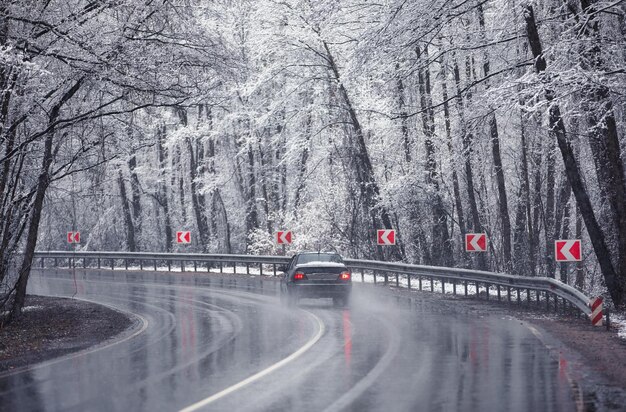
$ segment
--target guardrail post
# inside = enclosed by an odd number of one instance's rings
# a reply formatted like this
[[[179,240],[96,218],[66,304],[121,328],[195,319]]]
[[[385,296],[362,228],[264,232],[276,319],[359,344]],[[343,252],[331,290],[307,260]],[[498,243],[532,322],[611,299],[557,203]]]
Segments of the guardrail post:
[[[157,261],[155,258],[154,263],[154,270],[156,273],[157,269]]]
[[[467,296],[468,296],[468,281],[466,280],[464,280],[464,295]]]
[[[431,275],[430,280],[431,288],[431,292],[435,293],[434,292],[434,279]]]
[[[418,281],[419,291],[422,291],[423,290],[422,283],[422,279],[421,275],[418,275]]]
[[[499,284],[497,286],[497,294],[498,300],[500,303],[501,299],[501,288]]]
[[[409,291],[411,288],[411,274],[409,273],[406,274],[407,280],[407,287]]]
[[[277,266],[274,262],[273,267],[273,275],[276,276],[277,276]]]
[[[377,284],[377,280],[376,273],[375,271],[371,272],[373,273],[373,280],[375,285]]]
[[[397,272],[395,275],[396,285],[397,289],[398,288],[400,287],[399,282],[399,275]]]
[[[246,274],[249,275],[250,273],[249,269],[250,271],[250,269],[248,261],[246,264]]]
[[[185,272],[184,260],[181,260],[181,272]]]
[[[125,270],[128,271],[128,259],[125,258],[124,260]]]
[[[509,286],[507,286],[507,299],[509,304],[511,304],[511,287]]]
[[[517,302],[518,306],[521,305],[521,290],[520,288],[516,288],[517,294]]]
[[[143,271],[143,259],[139,259],[140,266],[140,270]]]
[[[441,278],[440,283],[441,283],[442,293],[443,294],[445,294],[445,279],[443,278]]]
[[[111,270],[114,271],[115,260],[112,258],[111,259]]]
[[[237,262],[233,262],[233,274],[236,274],[237,272],[236,268],[237,266]]]
[[[361,282],[364,283],[364,269],[361,269]]]
[[[197,272],[197,261],[195,260],[193,261],[194,267],[194,272]]]
[[[100,269],[101,269],[101,262],[100,258],[97,258],[97,268]]]
[[[558,297],[559,296],[555,295],[555,313],[558,313]]]
[[[172,272],[171,271],[171,260],[168,259],[167,261],[168,271]]]
[[[384,285],[387,286],[388,284],[388,273],[386,272],[384,272]]]
[[[41,268],[43,269],[45,265],[44,266],[44,262],[45,258],[42,257],[40,260]]]
[[[260,263],[259,267],[260,271],[260,276],[263,276],[263,263]]]
[[[530,307],[531,302],[531,298],[530,289],[528,288],[526,289],[527,293],[527,306]]]
[[[86,269],[87,265],[87,258],[83,258],[83,269]]]
[[[54,259],[54,265],[56,269],[58,266],[58,261],[56,257]]]
[[[452,281],[453,289],[453,293],[456,297],[456,279],[454,279]]]
[[[485,283],[486,291],[486,299],[489,300],[490,298],[490,285],[489,283]]]

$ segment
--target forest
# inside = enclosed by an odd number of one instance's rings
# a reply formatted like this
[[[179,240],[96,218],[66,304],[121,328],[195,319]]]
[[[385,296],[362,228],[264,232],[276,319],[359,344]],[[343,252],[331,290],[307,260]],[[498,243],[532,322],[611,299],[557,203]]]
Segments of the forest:
[[[277,230],[292,230],[294,241],[285,252],[323,248],[339,251],[343,256],[495,271],[518,275],[555,277],[592,295],[602,294],[618,308],[626,306],[626,180],[622,154],[626,141],[626,1],[622,0],[388,0],[381,2],[345,0],[0,0],[0,311],[9,320],[20,315],[35,250],[68,250],[66,232],[81,231],[79,250],[273,254],[284,253],[276,243]],[[555,263],[554,240],[582,239],[583,262]],[[487,233],[489,253],[465,253],[464,234]],[[376,229],[396,229],[397,246],[376,247]],[[191,245],[176,245],[175,232],[191,230]]]

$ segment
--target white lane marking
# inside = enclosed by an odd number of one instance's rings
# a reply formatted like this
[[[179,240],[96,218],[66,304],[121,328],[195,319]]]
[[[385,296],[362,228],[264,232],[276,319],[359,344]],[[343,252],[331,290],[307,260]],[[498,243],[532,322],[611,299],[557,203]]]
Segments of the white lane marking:
[[[387,369],[398,352],[400,348],[400,336],[396,327],[388,325],[380,318],[381,322],[386,329],[390,338],[388,347],[385,353],[379,360],[374,368],[372,369],[350,389],[323,411],[326,412],[332,412],[344,410],[370,387],[375,384],[379,376]]]
[[[584,396],[580,387],[578,383],[573,379],[568,371],[564,369],[564,373],[572,391],[573,391],[574,401],[576,405],[576,412],[582,412],[585,410],[584,403]],[[523,323],[539,341],[551,352],[550,355],[554,357],[554,353],[556,352],[556,348],[553,347],[546,342],[546,340],[539,330],[538,330],[533,326],[527,323]]]
[[[312,313],[307,311],[304,311],[312,317],[317,322],[318,330],[316,334],[303,346],[298,350],[287,357],[263,370],[227,388],[198,402],[184,408],[178,412],[190,412],[195,411],[248,385],[268,375],[296,359],[307,351],[316,343],[317,343],[324,333],[325,327],[321,319]]]

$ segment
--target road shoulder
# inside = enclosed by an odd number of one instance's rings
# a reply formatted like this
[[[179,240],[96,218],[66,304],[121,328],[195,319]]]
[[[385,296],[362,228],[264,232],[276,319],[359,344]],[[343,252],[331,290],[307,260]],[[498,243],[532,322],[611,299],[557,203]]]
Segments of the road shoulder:
[[[23,314],[19,320],[0,329],[0,375],[30,367],[42,362],[71,354],[103,343],[112,339],[137,325],[139,321],[130,315],[99,304],[77,299],[36,296],[27,296]]]
[[[478,316],[503,316],[515,318],[526,325],[548,349],[555,362],[559,363],[560,369],[570,377],[575,390],[582,395],[582,411],[626,411],[626,340],[618,336],[617,328],[593,327],[588,319],[548,313],[539,309],[529,309],[514,303],[509,305],[503,302],[481,300],[448,294],[444,295],[427,292],[410,291],[391,287],[387,290],[395,296],[414,299],[435,299],[458,310]]]

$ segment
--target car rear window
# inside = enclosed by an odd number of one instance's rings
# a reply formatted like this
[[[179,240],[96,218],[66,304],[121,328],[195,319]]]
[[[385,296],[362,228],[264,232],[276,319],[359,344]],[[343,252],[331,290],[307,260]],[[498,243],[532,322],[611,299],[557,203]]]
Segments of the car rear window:
[[[297,264],[303,264],[313,262],[325,262],[344,263],[340,255],[335,254],[313,253],[308,254],[303,254],[298,257]]]

